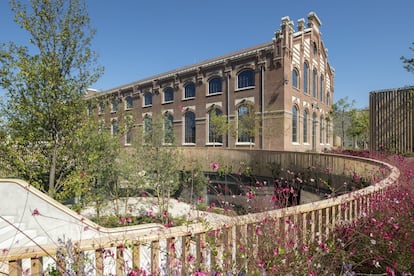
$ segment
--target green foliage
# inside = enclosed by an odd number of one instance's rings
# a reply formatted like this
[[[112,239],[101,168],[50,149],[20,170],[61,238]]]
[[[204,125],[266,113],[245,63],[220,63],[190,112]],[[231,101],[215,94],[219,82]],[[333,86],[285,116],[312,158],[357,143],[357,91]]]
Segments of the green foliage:
[[[221,114],[217,114],[217,109],[212,109],[209,113],[209,125],[211,134],[213,141],[214,144],[218,142],[222,142],[223,136],[224,135],[226,134],[229,129],[229,124],[227,120],[226,116],[225,116]]]
[[[168,213],[168,199],[178,190],[180,185],[181,157],[176,147],[171,143],[172,139],[169,137],[169,143],[165,145],[165,119],[161,116],[154,116],[146,127],[137,132],[137,136],[131,148],[125,150],[119,159],[117,165],[119,169],[121,177],[126,180],[128,189],[142,190],[151,189],[157,197],[160,214]]]
[[[0,84],[6,91],[7,102],[1,104],[1,113],[3,120],[0,127],[7,139],[2,141],[1,150],[1,163],[7,164],[8,174],[28,180],[32,184],[53,195],[61,191],[67,185],[71,183],[79,184],[79,180],[67,180],[77,175],[78,166],[89,151],[74,151],[80,148],[87,150],[79,139],[84,131],[85,124],[84,120],[86,107],[83,96],[87,88],[98,79],[102,72],[102,68],[95,66],[96,56],[89,47],[95,31],[90,27],[84,1],[80,0],[69,1],[61,0],[30,0],[30,8],[20,1],[12,0],[11,4],[16,23],[30,34],[29,45],[18,46],[11,42],[1,44],[0,57]]]
[[[414,58],[407,58],[403,56],[402,55],[401,59],[404,65],[404,68],[409,72],[410,72],[414,73]],[[414,51],[414,47],[410,47],[408,48],[412,51]],[[414,43],[413,44],[414,46]]]

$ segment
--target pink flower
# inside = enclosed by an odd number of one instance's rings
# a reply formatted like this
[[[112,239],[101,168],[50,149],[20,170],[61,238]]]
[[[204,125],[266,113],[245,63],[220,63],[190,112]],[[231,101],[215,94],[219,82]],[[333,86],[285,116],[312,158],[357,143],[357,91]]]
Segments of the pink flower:
[[[189,263],[193,263],[195,261],[195,257],[191,255],[190,254],[187,258],[187,260]]]
[[[32,215],[33,216],[40,215],[40,213],[37,208],[33,210]]]
[[[211,164],[210,162],[210,167],[214,170],[218,170],[219,168],[219,164],[216,162],[212,162]]]
[[[262,235],[262,231],[261,228],[256,228],[256,234],[258,235]]]

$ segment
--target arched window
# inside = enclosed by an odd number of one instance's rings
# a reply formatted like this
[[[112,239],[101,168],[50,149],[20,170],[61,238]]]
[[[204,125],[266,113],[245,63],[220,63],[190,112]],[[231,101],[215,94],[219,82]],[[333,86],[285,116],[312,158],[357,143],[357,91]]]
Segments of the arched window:
[[[152,118],[149,116],[145,116],[144,121],[144,142],[146,143],[150,143],[152,140]]]
[[[152,104],[152,93],[150,92],[146,92],[144,95],[144,106],[151,106]]]
[[[320,118],[320,144],[322,144],[323,143],[324,133],[323,134],[324,126],[324,120],[322,116]]]
[[[190,111],[189,111],[185,113],[185,135],[184,139],[185,143],[189,143],[194,144],[196,143],[196,130],[195,117],[195,113]]]
[[[295,88],[299,88],[298,83],[299,85],[298,78],[298,71],[295,69],[293,69],[292,72],[292,86]]]
[[[330,93],[328,90],[326,98],[326,103],[329,107],[331,99],[330,98]]]
[[[329,140],[330,130],[330,122],[327,118],[326,123],[326,132],[325,130],[326,138],[326,144],[330,144]]]
[[[320,77],[320,100],[323,104],[324,100],[324,78],[322,74]]]
[[[118,108],[118,99],[113,99],[111,103],[111,112],[117,112]]]
[[[213,77],[209,82],[209,94],[219,93],[222,92],[222,78],[218,77]]]
[[[128,110],[133,108],[133,98],[131,96],[127,96],[125,100],[125,109]]]
[[[98,114],[104,114],[105,112],[105,103],[103,102],[99,102],[98,107]]]
[[[173,116],[170,114],[166,114],[164,118],[164,143],[168,144],[172,144],[174,141],[174,135],[173,120]]]
[[[304,65],[303,74],[303,78],[304,84],[303,89],[304,93],[308,93],[308,85],[309,87],[308,80],[309,68],[307,63],[305,61]]]
[[[317,73],[316,69],[313,70],[312,83],[312,96],[316,98],[317,96]]]
[[[171,102],[174,100],[174,91],[171,87],[164,89],[164,103]]]
[[[298,109],[296,105],[294,105],[292,109],[292,142],[297,143],[298,141]]]
[[[111,122],[111,134],[114,136],[118,134],[119,128],[119,124],[117,120],[115,119],[114,118]]]
[[[304,111],[303,118],[303,143],[308,143],[308,110],[305,109]]]
[[[193,83],[189,83],[185,86],[184,90],[185,88],[184,98],[194,98],[195,96],[195,84]]]
[[[225,119],[222,114],[221,110],[217,108],[215,108],[209,111],[209,142],[212,143],[222,143],[223,139],[223,135],[222,131],[224,123],[226,123]]]
[[[247,87],[251,87],[255,85],[254,82],[254,71],[250,69],[246,69],[248,70],[244,70],[238,74],[238,89]]]
[[[254,143],[254,139],[256,127],[255,113],[251,105],[244,104],[239,107],[238,110],[237,125],[238,123],[238,142],[241,143]]]

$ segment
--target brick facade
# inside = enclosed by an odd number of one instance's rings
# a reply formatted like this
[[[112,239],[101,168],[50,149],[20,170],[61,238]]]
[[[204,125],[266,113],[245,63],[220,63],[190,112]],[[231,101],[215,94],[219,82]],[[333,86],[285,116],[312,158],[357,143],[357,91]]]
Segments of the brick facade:
[[[331,108],[334,92],[334,71],[327,59],[327,51],[321,38],[319,18],[313,13],[309,13],[305,27],[305,19],[299,19],[296,31],[288,16],[281,19],[281,29],[276,31],[272,41],[246,49],[191,65],[101,92],[90,90],[85,97],[93,104],[91,111],[97,119],[114,128],[124,128],[127,117],[132,123],[132,138],[135,131],[141,131],[146,117],[150,118],[156,114],[169,115],[173,120],[173,126],[177,144],[181,146],[195,146],[199,147],[210,146],[232,148],[246,148],[297,151],[313,150],[318,152],[333,145],[332,125],[328,116]],[[214,109],[235,125],[236,132],[230,131],[222,137],[218,143],[209,138],[209,113]],[[256,130],[253,136],[242,131],[240,116],[248,117],[249,112],[255,113]],[[121,137],[121,142],[125,143],[127,137]],[[293,123],[293,118],[297,118],[297,122]],[[307,129],[306,139],[304,133]],[[148,104],[151,97],[152,103]]]

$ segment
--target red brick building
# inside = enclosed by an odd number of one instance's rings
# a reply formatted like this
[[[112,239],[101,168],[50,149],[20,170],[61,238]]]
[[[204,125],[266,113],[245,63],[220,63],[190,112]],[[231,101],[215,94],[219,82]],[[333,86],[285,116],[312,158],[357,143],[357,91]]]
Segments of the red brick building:
[[[134,138],[135,131],[144,131],[147,124],[155,114],[160,114],[172,123],[176,143],[181,146],[210,146],[234,148],[250,147],[256,149],[299,151],[313,150],[318,151],[331,147],[333,142],[332,125],[328,115],[331,108],[334,92],[334,71],[327,60],[327,51],[321,37],[321,22],[315,13],[309,13],[306,24],[304,18],[297,21],[297,31],[288,16],[281,19],[281,29],[276,31],[272,40],[266,43],[140,80],[101,92],[89,90],[87,97],[93,105],[90,111],[115,134],[125,127],[126,121],[132,122],[132,129],[123,133],[120,139],[125,145],[129,145]],[[233,125],[233,131],[229,131],[218,137],[212,136],[210,119],[212,112],[225,117]],[[249,129],[246,118],[254,118],[255,128]]]

